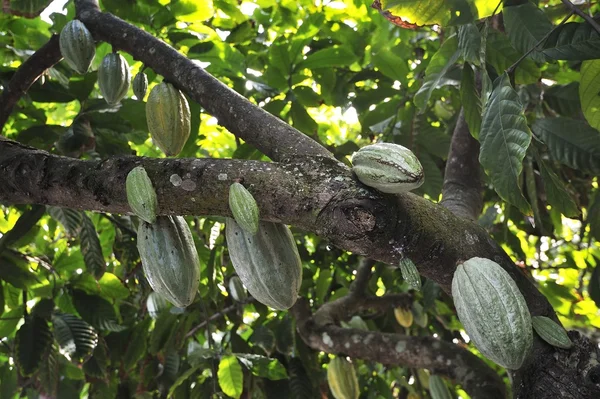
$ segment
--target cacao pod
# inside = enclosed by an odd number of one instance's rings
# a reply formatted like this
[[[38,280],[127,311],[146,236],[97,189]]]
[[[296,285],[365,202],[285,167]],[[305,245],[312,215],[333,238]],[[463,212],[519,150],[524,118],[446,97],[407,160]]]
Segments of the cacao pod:
[[[156,220],[156,212],[158,205],[156,194],[151,181],[146,171],[141,165],[132,169],[128,174],[126,180],[126,191],[128,203],[135,214],[141,219],[148,223],[154,223]]]
[[[394,309],[394,314],[397,321],[400,325],[406,328],[412,327],[411,326],[413,322],[413,316],[412,312],[408,309],[405,309],[400,307]]]
[[[98,84],[103,97],[109,105],[116,105],[126,96],[130,83],[130,74],[129,67],[126,60],[119,53],[108,53],[103,59],[98,69]]]
[[[403,278],[408,284],[412,289],[419,290],[421,289],[421,280],[420,275],[414,263],[408,258],[403,258],[400,262],[399,267],[400,265],[401,273]]]
[[[410,393],[409,393],[406,399],[420,399],[420,396],[417,394],[413,392],[412,392]]]
[[[147,76],[144,72],[140,72],[136,74],[133,80],[133,90],[134,94],[138,100],[142,101],[145,97],[147,91],[148,85],[148,80]]]
[[[180,216],[158,216],[154,225],[142,221],[138,229],[137,244],[144,272],[152,289],[164,297],[175,306],[185,307],[192,303],[196,294],[199,284],[200,264],[192,234],[184,218]]]
[[[532,316],[532,325],[537,334],[546,342],[553,346],[565,349],[570,349],[573,345],[564,328],[559,325],[548,317],[540,316]]]
[[[343,327],[348,328],[353,328],[368,331],[369,329],[365,321],[359,316],[354,316],[347,322],[343,322],[341,323]]]
[[[422,166],[416,156],[408,149],[400,145],[389,143],[378,143],[370,145],[364,147],[355,152],[352,158],[353,171],[361,182],[382,192],[396,194],[410,191],[422,185],[424,181],[424,175]]]
[[[256,201],[250,192],[241,184],[235,181],[230,187],[229,194],[229,205],[235,220],[242,229],[251,234],[255,234],[258,230],[259,216],[259,210]]]
[[[302,266],[297,247],[292,234],[288,227],[283,224],[261,221],[257,233],[253,235],[241,228],[234,219],[228,218],[226,225],[226,237],[231,261],[242,282],[252,296],[258,301],[277,310],[284,310],[289,308],[296,302],[302,279]]]
[[[182,93],[172,85],[163,81],[162,83],[154,86],[149,95],[146,105],[146,114],[148,127],[154,143],[168,156],[174,156],[180,153],[189,137],[191,128],[190,121],[190,110],[188,102]]]
[[[79,74],[85,74],[88,70],[95,56],[95,42],[90,32],[80,20],[71,20],[62,29],[59,40],[59,45],[61,53],[68,65]]]
[[[429,388],[432,399],[453,399],[445,383],[442,378],[437,375],[431,375],[429,379]]]
[[[146,302],[146,308],[148,312],[152,319],[157,319],[161,311],[167,308],[169,305],[166,299],[162,296],[156,292],[151,292],[148,296]]]
[[[509,369],[518,369],[528,354],[532,344],[532,330],[531,317],[524,298],[509,274],[498,264],[488,259],[475,257],[468,260],[458,266],[454,274],[452,284],[452,294],[458,317],[475,346],[480,350],[482,354],[499,365]]]
[[[327,378],[329,387],[335,399],[358,399],[360,392],[358,381],[353,365],[347,359],[340,357],[336,357],[330,361],[327,371]]]
[[[229,281],[229,290],[230,294],[235,301],[240,302],[245,302],[248,296],[241,280],[238,276],[233,276]]]

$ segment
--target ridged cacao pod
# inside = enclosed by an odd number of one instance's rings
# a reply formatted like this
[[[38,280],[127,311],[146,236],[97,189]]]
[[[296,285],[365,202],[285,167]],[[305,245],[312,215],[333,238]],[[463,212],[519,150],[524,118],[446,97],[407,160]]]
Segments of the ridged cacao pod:
[[[414,263],[408,258],[403,258],[399,264],[401,272],[403,278],[408,284],[412,289],[419,290],[421,289],[421,278],[419,273]]]
[[[357,151],[352,157],[353,171],[361,182],[382,192],[396,194],[410,191],[422,185],[424,181],[424,175],[422,166],[416,156],[408,149],[400,145],[389,143],[379,143],[366,146]]]
[[[151,292],[148,296],[146,302],[146,308],[148,312],[152,319],[157,319],[161,311],[165,309],[170,306],[166,299],[161,295],[156,292]]]
[[[405,309],[400,307],[394,309],[394,314],[397,321],[402,327],[408,328],[412,326],[413,320],[413,316],[412,312],[408,309]]]
[[[241,184],[235,181],[230,187],[229,194],[229,206],[236,222],[247,232],[254,235],[258,231],[259,219],[259,209],[255,200],[251,193]]]
[[[242,302],[246,301],[248,296],[246,291],[241,280],[238,276],[233,276],[229,281],[228,288],[229,286],[229,292],[233,299],[238,302]]]
[[[139,226],[137,238],[137,244],[144,272],[149,283],[153,290],[160,294],[177,307],[185,307],[192,303],[195,297],[199,284],[200,264],[192,234],[184,218],[180,216],[158,216],[154,225],[142,221]]]
[[[437,375],[432,375],[429,379],[429,388],[432,399],[453,399],[445,383],[442,378]]]
[[[125,96],[129,88],[131,78],[130,75],[129,67],[126,60],[119,53],[108,53],[103,59],[98,69],[98,84],[103,97],[109,105],[117,105]]]
[[[126,191],[128,203],[135,214],[141,219],[148,223],[154,223],[156,220],[156,212],[158,205],[156,194],[151,181],[146,171],[141,165],[132,169],[128,174],[126,180]]]
[[[368,326],[364,320],[359,316],[354,316],[347,322],[343,322],[341,323],[343,327],[348,328],[353,328],[367,331],[369,330]]]
[[[458,317],[472,341],[482,354],[499,365],[509,369],[518,369],[528,354],[532,344],[532,330],[531,317],[524,298],[509,274],[498,264],[488,259],[475,257],[468,260],[456,268],[452,283],[452,294]]]
[[[343,357],[336,357],[330,361],[327,371],[327,378],[329,387],[335,399],[358,399],[360,392],[358,381],[353,365]]]
[[[133,80],[133,90],[134,94],[138,100],[142,101],[145,97],[147,91],[148,85],[148,80],[147,76],[144,72],[140,72],[136,74]]]
[[[191,128],[190,121],[191,114],[188,102],[182,93],[172,85],[168,83],[163,82],[154,86],[149,95],[146,105],[146,111],[147,123],[154,143],[168,156],[174,156],[180,153],[189,137]]]
[[[535,331],[542,339],[551,345],[559,348],[568,349],[572,347],[573,343],[568,336],[565,329],[549,318],[542,316],[534,316],[532,319],[532,324]]]
[[[61,32],[59,40],[59,45],[61,53],[68,65],[79,74],[85,74],[88,70],[95,56],[95,42],[90,32],[80,20],[72,20],[65,25]]]
[[[257,233],[253,235],[248,233],[237,224],[234,219],[228,217],[226,225],[226,236],[230,257],[233,265],[242,282],[252,296],[258,301],[277,310],[284,310],[289,308],[296,302],[302,279],[302,266],[297,247],[292,234],[288,227],[283,224],[261,221]]]

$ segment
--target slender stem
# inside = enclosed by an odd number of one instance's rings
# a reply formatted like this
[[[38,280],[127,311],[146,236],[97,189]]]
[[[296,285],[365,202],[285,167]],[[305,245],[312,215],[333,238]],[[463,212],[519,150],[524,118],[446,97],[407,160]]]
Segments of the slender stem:
[[[563,4],[573,12],[582,18],[595,29],[598,34],[600,34],[600,24],[599,24],[590,16],[584,12],[572,3],[571,1],[567,0],[561,0]]]

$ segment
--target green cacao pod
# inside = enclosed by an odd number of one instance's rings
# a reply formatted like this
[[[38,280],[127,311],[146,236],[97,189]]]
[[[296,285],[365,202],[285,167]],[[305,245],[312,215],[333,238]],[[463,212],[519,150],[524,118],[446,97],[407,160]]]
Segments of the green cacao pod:
[[[72,20],[65,25],[61,32],[59,40],[59,45],[61,53],[68,65],[79,74],[85,74],[88,70],[95,56],[95,42],[90,32],[80,20]]]
[[[378,143],[363,147],[353,155],[352,160],[353,165],[352,169],[362,183],[370,187],[372,187],[382,192],[396,194],[410,191],[422,185],[424,181],[424,175],[422,166],[416,156],[408,149],[400,145],[389,143]]]
[[[499,365],[509,369],[518,369],[528,354],[532,344],[532,330],[531,317],[524,298],[509,274],[498,264],[488,259],[475,257],[468,260],[458,266],[454,274],[452,284],[452,294],[458,317],[472,341],[482,354]]]
[[[336,357],[328,364],[327,375],[328,385],[335,399],[358,399],[360,391],[357,377],[352,363],[341,357]]]
[[[140,72],[136,74],[133,80],[133,90],[134,94],[138,100],[142,101],[145,97],[147,91],[148,85],[148,80],[147,76],[144,72]]]
[[[369,329],[365,321],[359,316],[354,316],[347,322],[342,322],[341,325],[346,328],[353,328],[368,331]]]
[[[236,222],[247,232],[251,234],[256,234],[258,230],[259,220],[259,210],[256,201],[250,192],[241,184],[235,181],[230,187],[229,194],[229,206]]]
[[[564,328],[559,325],[548,317],[540,316],[532,316],[532,325],[537,334],[546,342],[553,346],[565,349],[570,349],[573,345]]]
[[[302,279],[302,266],[297,247],[292,234],[288,227],[283,224],[261,221],[257,233],[253,235],[241,228],[234,219],[228,217],[226,225],[226,236],[230,257],[237,274],[251,295],[258,301],[277,310],[284,310],[289,308],[296,302]]]
[[[421,280],[420,275],[414,263],[408,258],[403,258],[399,264],[401,272],[403,278],[408,284],[412,289],[419,290],[421,289]]]
[[[141,222],[138,229],[137,244],[144,272],[152,289],[177,307],[185,307],[192,303],[198,289],[200,265],[198,256],[191,232],[184,218],[180,216],[158,216],[154,224]]]
[[[103,97],[109,105],[116,105],[126,96],[130,83],[130,74],[129,67],[126,60],[119,53],[108,53],[103,59],[98,69],[98,84]]]
[[[437,375],[431,375],[429,379],[429,388],[432,399],[453,399],[443,379]]]
[[[233,299],[238,302],[242,302],[246,301],[248,296],[241,280],[238,276],[233,276],[229,281],[229,292]]]
[[[157,319],[161,311],[169,307],[170,306],[166,299],[161,295],[156,292],[151,292],[148,296],[146,302],[146,308],[148,312],[152,319]]]
[[[146,171],[141,165],[132,169],[128,174],[126,180],[126,191],[128,203],[135,214],[141,219],[148,223],[154,223],[156,220],[156,212],[158,205],[156,194],[151,181]]]
[[[412,312],[408,309],[405,309],[400,307],[394,309],[394,314],[397,321],[399,325],[403,327],[408,328],[412,326],[413,322],[413,316]]]
[[[174,156],[180,153],[189,137],[191,128],[190,121],[190,110],[188,102],[182,93],[172,85],[163,81],[162,83],[154,86],[149,95],[146,105],[146,111],[147,123],[154,143],[168,156]]]

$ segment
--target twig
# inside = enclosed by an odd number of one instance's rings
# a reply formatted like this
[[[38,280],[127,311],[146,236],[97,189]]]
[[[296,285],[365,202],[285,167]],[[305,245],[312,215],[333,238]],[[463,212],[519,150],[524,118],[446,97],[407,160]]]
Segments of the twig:
[[[598,34],[600,34],[600,24],[599,24],[591,17],[585,13],[571,2],[572,1],[566,0],[561,0],[564,5],[571,10],[571,12],[576,14],[582,18],[595,29]]]
[[[225,308],[209,317],[205,320],[194,327],[185,335],[185,338],[188,338],[192,336],[200,329],[208,325],[212,321],[216,320],[233,311],[237,309],[240,304],[236,303]],[[249,298],[249,300],[244,302],[244,304],[252,302],[254,298]]]
[[[359,263],[356,275],[354,280],[350,287],[350,292],[356,294],[362,295],[366,289],[369,279],[371,276],[371,270],[376,261],[366,258],[362,258]]]

